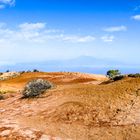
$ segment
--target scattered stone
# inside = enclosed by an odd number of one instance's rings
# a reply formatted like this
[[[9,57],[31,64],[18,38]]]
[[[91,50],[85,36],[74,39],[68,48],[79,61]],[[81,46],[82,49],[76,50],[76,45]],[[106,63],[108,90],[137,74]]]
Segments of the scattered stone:
[[[0,135],[4,137],[5,136],[6,136],[10,135],[11,131],[12,130],[5,130],[1,132]]]

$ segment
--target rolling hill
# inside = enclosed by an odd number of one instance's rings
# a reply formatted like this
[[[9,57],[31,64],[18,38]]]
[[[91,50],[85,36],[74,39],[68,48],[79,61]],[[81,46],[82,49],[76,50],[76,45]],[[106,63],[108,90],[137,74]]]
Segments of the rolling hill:
[[[44,73],[24,73],[17,77],[10,79],[2,81],[0,83],[1,90],[7,90],[4,100],[0,100],[0,139],[5,140],[5,139],[12,140],[24,140],[28,139],[39,140],[84,140],[114,140],[112,139],[123,140],[125,139],[130,140],[139,140],[140,136],[140,91],[140,78],[131,78],[127,77],[121,80],[115,82],[105,83],[108,79],[102,75],[96,75],[80,73],[72,73],[58,72]],[[21,95],[20,93],[26,83],[31,80],[36,78],[40,78],[48,80],[54,83],[55,87],[48,91],[44,94],[37,98],[29,99],[21,99]]]

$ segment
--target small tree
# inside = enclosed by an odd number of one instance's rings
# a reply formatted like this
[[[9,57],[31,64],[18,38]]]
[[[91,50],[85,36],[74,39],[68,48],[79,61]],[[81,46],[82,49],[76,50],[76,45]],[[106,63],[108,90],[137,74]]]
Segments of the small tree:
[[[118,71],[120,70],[111,70],[107,71],[107,74],[106,75],[111,79],[112,79],[117,76],[120,76],[122,74]]]
[[[11,71],[7,70],[6,70],[7,73]]]
[[[34,68],[33,72],[39,72],[39,70],[35,69]]]

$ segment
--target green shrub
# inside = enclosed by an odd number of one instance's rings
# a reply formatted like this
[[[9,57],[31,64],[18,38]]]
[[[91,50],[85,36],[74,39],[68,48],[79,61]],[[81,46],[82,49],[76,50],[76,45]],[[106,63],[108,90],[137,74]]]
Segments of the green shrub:
[[[39,72],[39,70],[35,69],[34,68],[33,72]]]
[[[135,78],[140,77],[140,73],[135,73],[137,74],[128,74],[128,77],[132,77]]]
[[[126,76],[124,75],[118,75],[120,76],[116,76],[111,79],[115,81],[121,80]]]
[[[120,70],[111,70],[107,71],[107,74],[106,75],[111,79],[112,79],[117,76],[120,76],[122,74],[118,71]]]
[[[28,83],[27,84],[22,92],[23,98],[29,98],[37,96],[43,93],[48,89],[52,88],[53,86],[51,83],[45,80],[41,79],[36,79],[38,80],[33,80]]]
[[[10,70],[6,70],[7,73],[11,71]]]

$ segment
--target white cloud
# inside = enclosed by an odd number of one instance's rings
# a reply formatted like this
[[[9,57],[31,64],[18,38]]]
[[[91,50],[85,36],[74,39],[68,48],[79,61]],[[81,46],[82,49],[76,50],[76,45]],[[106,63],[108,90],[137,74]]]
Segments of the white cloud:
[[[64,33],[65,32],[60,30],[54,29],[49,29],[46,27],[46,23],[25,23],[18,25],[18,27],[17,28],[13,30],[5,27],[7,25],[3,23],[0,23],[0,43],[5,41],[5,44],[9,39],[9,42],[16,44],[23,42],[32,43],[36,42],[37,43],[47,43],[50,39],[53,43],[53,40],[58,41],[62,41],[74,43],[82,43],[91,42],[95,40],[95,37],[89,35],[85,36],[75,35],[68,35]]]
[[[81,43],[91,42],[95,40],[95,37],[91,36],[62,36],[62,39],[65,41],[73,42],[76,43],[74,42]]]
[[[66,58],[69,56],[76,55],[81,52],[73,52],[72,47],[75,46],[78,50],[78,46],[82,47],[86,45],[83,43],[87,43],[95,40],[95,36],[87,35],[67,34],[63,31],[56,29],[51,29],[47,28],[45,23],[41,23],[39,22],[37,23],[25,23],[17,25],[15,28],[11,27],[13,28],[7,27],[9,26],[4,23],[0,23],[0,49],[2,53],[0,55],[0,62],[4,63],[9,62],[20,62],[39,61],[43,61],[51,58],[53,59],[57,59],[63,57],[61,58]],[[60,51],[58,50],[63,49]]]
[[[12,62],[39,61],[43,61],[47,59],[53,58],[61,58],[61,55],[66,58],[67,58],[68,53],[64,52],[69,50],[72,52],[69,54],[73,55],[76,54],[77,56],[77,52],[72,53],[74,52],[71,50],[71,47],[76,46],[76,47],[80,46],[85,46],[84,43],[86,43],[91,42],[95,40],[95,37],[88,35],[67,34],[63,31],[56,29],[51,29],[47,28],[45,23],[39,23],[41,22],[36,23],[25,23],[18,25],[14,28],[10,28],[4,23],[0,23],[0,49],[2,53],[0,55],[0,62],[4,63],[9,61]],[[58,49],[63,49],[59,52]]]
[[[105,42],[113,42],[115,38],[113,35],[104,35],[106,36],[102,36],[101,39]]]
[[[0,3],[11,5],[11,6],[15,4],[15,0],[0,0]]]
[[[140,21],[140,15],[136,15],[131,17],[132,19]]]
[[[20,24],[19,27],[20,31],[17,33],[20,38],[25,38],[27,40],[33,41],[46,42],[48,40],[54,40],[65,41],[75,43],[81,43],[90,42],[96,39],[95,38],[95,37],[88,35],[90,36],[84,36],[72,35],[68,35],[64,34],[64,31],[56,29],[47,29],[46,27],[46,23],[22,23],[24,24]]]
[[[37,30],[44,29],[46,27],[46,23],[22,23],[24,24],[20,24],[19,27],[21,30],[29,31],[30,30]]]
[[[113,32],[126,31],[127,29],[127,27],[122,25],[123,26],[115,26],[104,28],[103,30],[107,32]]]
[[[3,9],[7,7],[5,6],[15,6],[15,0],[0,0],[0,9]]]
[[[0,48],[1,52],[0,57],[0,61],[1,65],[5,63],[16,62],[14,63],[23,62],[33,62],[46,61],[50,59],[70,59],[78,56],[87,54],[90,55],[95,55],[96,57],[101,56],[101,57],[108,56],[109,52],[113,58],[115,53],[117,52],[113,50],[109,47],[108,48],[107,55],[105,55],[102,52],[103,47],[106,46],[110,45],[114,45],[119,46],[115,43],[111,43],[115,38],[112,34],[108,34],[108,33],[101,37],[102,36],[97,37],[97,41],[95,41],[95,37],[89,34],[88,35],[82,34],[67,34],[63,31],[56,29],[49,29],[45,23],[37,22],[39,23],[25,23],[18,25],[14,28],[15,27],[10,28],[10,25],[6,25],[5,23],[0,23]],[[107,42],[109,43],[104,43]],[[115,52],[114,54],[113,51]]]

